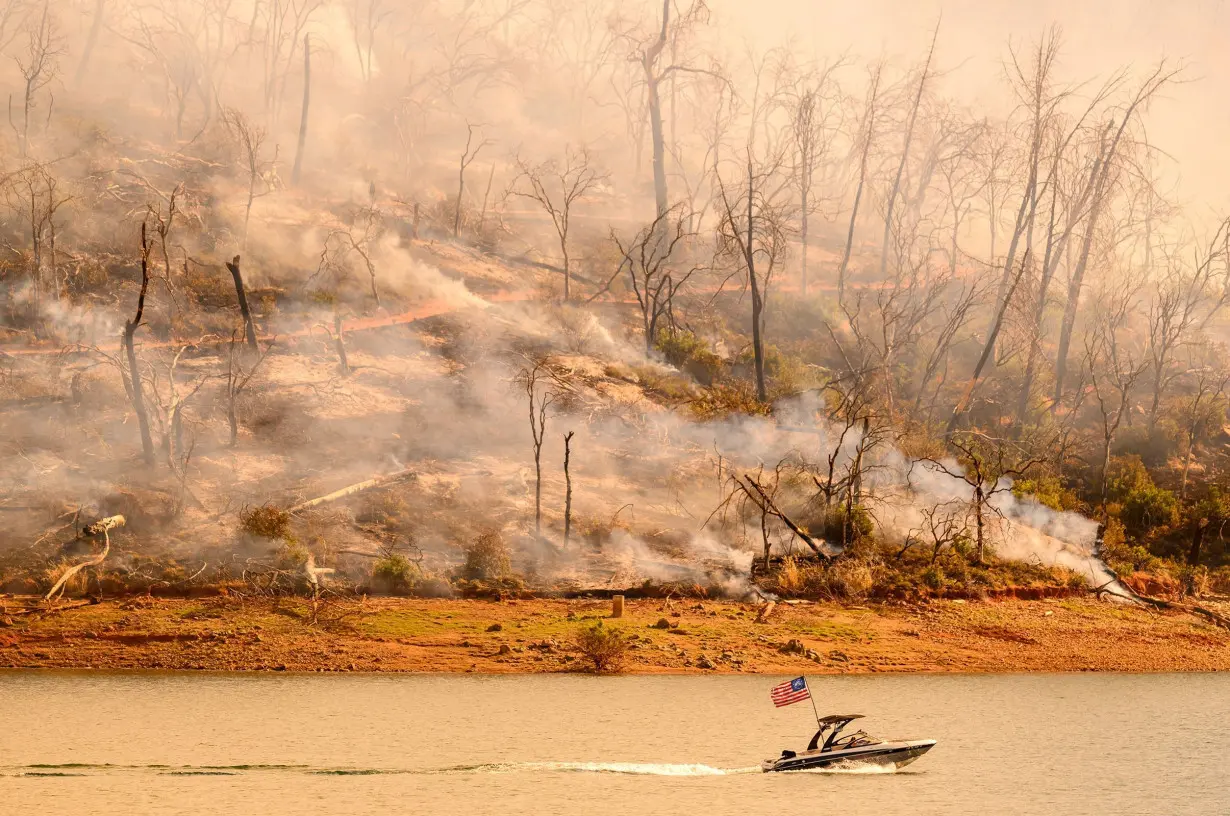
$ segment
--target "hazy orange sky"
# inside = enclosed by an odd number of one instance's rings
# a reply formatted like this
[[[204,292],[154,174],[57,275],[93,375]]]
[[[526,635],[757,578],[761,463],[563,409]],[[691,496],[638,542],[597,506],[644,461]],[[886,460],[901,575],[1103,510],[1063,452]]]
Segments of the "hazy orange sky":
[[[1230,123],[1230,12],[1221,0],[866,0],[851,3],[828,0],[709,0],[719,26],[764,47],[791,38],[823,55],[845,51],[869,59],[884,54],[900,65],[920,58],[936,20],[942,16],[937,58],[942,68],[954,69],[945,79],[947,89],[981,109],[994,109],[1005,96],[1001,67],[1008,41],[1023,42],[1035,39],[1050,23],[1058,23],[1065,32],[1061,76],[1073,80],[1107,75],[1120,66],[1133,65],[1143,72],[1163,56],[1188,64],[1188,84],[1172,88],[1151,110],[1146,121],[1153,141],[1173,156],[1180,179],[1180,195],[1191,204],[1194,218],[1207,208],[1230,209]]]

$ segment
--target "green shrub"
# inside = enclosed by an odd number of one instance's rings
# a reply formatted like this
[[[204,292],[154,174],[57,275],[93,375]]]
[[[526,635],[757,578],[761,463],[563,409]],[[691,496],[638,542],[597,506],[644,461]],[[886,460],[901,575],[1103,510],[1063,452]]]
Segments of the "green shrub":
[[[413,591],[422,577],[421,569],[401,553],[393,553],[377,560],[373,566],[372,575],[372,586],[375,591],[386,594],[405,595]]]
[[[945,588],[946,582],[946,576],[942,566],[936,564],[930,566],[922,572],[921,577],[922,582],[926,587],[935,592],[940,592]]]
[[[1076,511],[1079,505],[1079,499],[1074,491],[1065,487],[1061,479],[1057,476],[1052,475],[1031,479],[1020,479],[1013,483],[1012,492],[1018,499],[1031,497],[1044,506],[1057,511]]]
[[[605,627],[600,620],[593,626],[582,629],[577,635],[575,641],[577,647],[584,657],[591,661],[595,671],[600,672],[616,670],[622,665],[628,650],[628,643],[619,629]]]
[[[720,377],[724,367],[723,359],[711,350],[706,342],[689,331],[660,328],[654,342],[655,347],[671,365],[687,373],[703,385],[709,386]]]
[[[1128,575],[1134,572],[1158,572],[1163,566],[1161,560],[1142,546],[1127,543],[1125,528],[1123,522],[1116,518],[1111,518],[1103,535],[1101,557],[1111,569],[1120,575]]]
[[[466,560],[462,570],[463,577],[473,580],[495,580],[507,576],[511,570],[509,549],[499,532],[490,531],[480,535],[473,545],[466,549]]]
[[[1122,502],[1121,517],[1127,530],[1136,535],[1142,535],[1154,528],[1171,526],[1178,522],[1178,500],[1173,492],[1151,484],[1146,487],[1129,492]]]

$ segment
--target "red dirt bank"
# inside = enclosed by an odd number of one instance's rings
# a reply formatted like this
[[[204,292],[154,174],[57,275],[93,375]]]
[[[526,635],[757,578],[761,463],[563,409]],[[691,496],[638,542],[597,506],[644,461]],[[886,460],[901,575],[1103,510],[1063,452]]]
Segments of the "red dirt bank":
[[[197,600],[140,598],[110,601],[48,613],[16,614],[30,599],[0,598],[0,668],[46,668],[536,673],[582,670],[585,662],[571,644],[577,630],[610,613],[607,601],[496,601],[381,599],[323,609],[314,625],[303,601],[243,602],[228,598]],[[633,673],[763,672],[789,673],[1112,671],[1205,671],[1230,669],[1230,633],[1184,614],[1164,614],[1083,599],[1035,601],[941,602],[915,606],[849,607],[834,605],[780,605],[765,623],[756,623],[757,608],[747,604],[647,600],[629,601],[624,618],[605,624],[620,627],[633,641],[624,670]],[[782,651],[793,640],[803,652]],[[672,628],[653,628],[664,618]]]

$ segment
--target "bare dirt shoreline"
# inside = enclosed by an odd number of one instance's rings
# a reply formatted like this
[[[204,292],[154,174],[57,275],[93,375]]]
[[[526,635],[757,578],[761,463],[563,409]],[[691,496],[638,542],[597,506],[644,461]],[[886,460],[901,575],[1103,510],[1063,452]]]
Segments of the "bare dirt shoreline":
[[[756,622],[758,608],[752,604],[647,600],[629,601],[623,619],[609,620],[610,602],[538,600],[503,601],[376,599],[323,609],[314,625],[302,600],[257,603],[221,598],[195,600],[143,598],[106,601],[50,613],[16,614],[26,600],[9,597],[0,601],[0,668],[153,669],[224,671],[314,671],[544,673],[586,670],[584,660],[571,643],[577,631],[601,619],[633,638],[624,673],[819,673],[928,672],[1213,671],[1230,669],[1230,633],[1185,614],[1164,614],[1085,599],[1035,601],[939,602],[907,606],[779,605],[766,622]]]

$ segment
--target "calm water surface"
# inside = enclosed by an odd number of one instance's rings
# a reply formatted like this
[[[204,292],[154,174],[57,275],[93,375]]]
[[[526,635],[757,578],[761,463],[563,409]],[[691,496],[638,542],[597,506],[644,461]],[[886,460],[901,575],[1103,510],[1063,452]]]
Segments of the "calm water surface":
[[[243,676],[0,672],[0,813],[81,814],[608,814],[876,814],[1224,814],[1230,812],[1226,759],[1230,754],[1230,675],[1129,675],[813,678],[813,691],[825,711],[868,713],[867,729],[878,736],[938,739],[939,745],[917,763],[897,773],[760,774],[756,765],[784,748],[802,749],[811,733],[810,705],[773,709],[767,694],[776,677]]]

